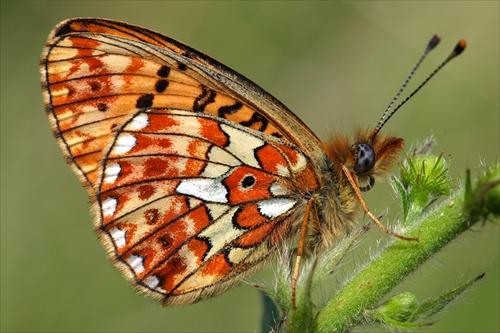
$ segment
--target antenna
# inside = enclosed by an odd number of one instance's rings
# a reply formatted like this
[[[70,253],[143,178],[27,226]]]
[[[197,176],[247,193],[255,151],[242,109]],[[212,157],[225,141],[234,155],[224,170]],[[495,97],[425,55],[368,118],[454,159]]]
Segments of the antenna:
[[[435,75],[451,60],[463,52],[466,46],[466,41],[462,39],[457,44],[451,53],[417,88],[406,98],[388,115],[388,113],[407,85],[420,65],[431,50],[435,48],[440,43],[441,37],[439,34],[435,34],[429,42],[424,52],[410,73],[401,87],[384,112],[375,129],[374,133],[369,141],[372,141],[381,129],[394,114],[409,100],[429,82],[431,78]]]

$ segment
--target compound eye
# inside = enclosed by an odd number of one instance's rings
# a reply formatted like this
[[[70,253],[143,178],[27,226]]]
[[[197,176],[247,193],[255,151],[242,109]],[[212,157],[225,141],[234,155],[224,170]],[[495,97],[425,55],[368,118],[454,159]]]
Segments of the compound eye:
[[[373,148],[369,144],[365,143],[358,143],[356,148],[357,152],[356,163],[355,161],[354,169],[355,173],[360,175],[364,174],[370,171],[374,167],[375,161],[375,154]]]

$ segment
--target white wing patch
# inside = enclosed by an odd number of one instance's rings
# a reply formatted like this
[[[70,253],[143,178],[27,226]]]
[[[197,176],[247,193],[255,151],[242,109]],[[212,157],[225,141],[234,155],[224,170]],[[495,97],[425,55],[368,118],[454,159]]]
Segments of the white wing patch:
[[[289,199],[283,198],[279,198],[273,199],[264,200],[258,203],[259,212],[263,215],[270,218],[275,218],[287,212],[295,206],[296,202],[297,201]]]
[[[143,264],[144,260],[144,258],[140,256],[132,254],[126,260],[136,275],[142,273],[144,270],[145,269]]]
[[[118,137],[118,138],[113,148],[113,153],[117,155],[120,155],[128,152],[137,144],[137,140],[133,135],[129,134],[123,134]]]
[[[209,202],[226,203],[227,201],[228,192],[224,185],[217,179],[205,178],[197,178],[193,179],[187,179],[180,182],[175,191],[180,194],[184,194],[190,196]]]
[[[126,232],[115,227],[110,230],[110,234],[114,241],[114,242],[118,248],[122,247],[126,245]]]
[[[117,163],[114,163],[107,165],[104,173],[105,175],[104,182],[110,184],[110,183],[114,183],[118,177],[119,173],[120,173],[121,169],[120,165]]]
[[[127,130],[129,126],[131,130],[140,130],[148,126],[149,124],[149,119],[147,114],[145,113],[141,113],[132,119],[131,123],[127,126]]]
[[[102,203],[102,209],[104,216],[108,217],[113,215],[115,213],[117,206],[117,199],[112,197],[107,197]]]
[[[159,287],[160,280],[157,276],[153,275],[144,280],[144,283],[150,288],[161,293],[166,293],[166,292],[163,288]]]

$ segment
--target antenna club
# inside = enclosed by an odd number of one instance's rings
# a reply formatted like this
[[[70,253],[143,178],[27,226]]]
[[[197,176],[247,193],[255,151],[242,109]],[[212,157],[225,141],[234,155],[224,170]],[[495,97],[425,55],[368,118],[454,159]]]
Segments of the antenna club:
[[[427,46],[427,51],[429,51],[433,49],[438,45],[441,40],[441,35],[437,33],[431,38]]]
[[[467,44],[466,40],[462,39],[461,39],[456,46],[454,50],[454,52],[457,56],[458,55],[464,51],[467,45]]]
[[[461,39],[457,44],[446,60],[445,62],[447,62],[459,55],[465,50],[467,43],[464,39]]]

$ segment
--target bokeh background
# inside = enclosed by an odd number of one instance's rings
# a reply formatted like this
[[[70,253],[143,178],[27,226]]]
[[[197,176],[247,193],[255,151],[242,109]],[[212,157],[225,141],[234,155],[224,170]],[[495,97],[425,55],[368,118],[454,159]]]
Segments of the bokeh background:
[[[258,331],[262,307],[260,296],[252,286],[243,284],[216,298],[190,306],[166,308],[133,292],[122,277],[111,265],[93,233],[86,192],[67,166],[53,137],[45,115],[39,85],[38,62],[48,34],[55,24],[69,17],[101,17],[126,21],[164,33],[203,51],[253,80],[286,104],[323,139],[333,130],[351,132],[355,126],[373,126],[415,62],[432,34],[439,31],[444,39],[422,67],[411,86],[415,87],[444,59],[460,38],[468,39],[466,52],[451,63],[386,126],[386,130],[398,134],[410,143],[435,135],[438,143],[434,151],[451,155],[451,174],[462,177],[467,167],[477,171],[481,161],[494,161],[499,155],[499,1],[383,2],[204,2],[116,1],[1,1],[1,331],[100,331],[172,331],[249,332]],[[397,291],[411,290],[421,299],[433,297],[486,270],[486,278],[446,311],[427,332],[499,332],[499,226],[488,224],[468,233],[452,244],[409,279]],[[365,198],[373,211],[398,215],[389,185],[377,185]],[[253,281],[271,280],[273,275],[269,269],[254,276]],[[362,261],[368,254],[360,252],[349,260]],[[344,265],[345,276],[357,262],[349,262]],[[329,286],[335,289],[336,279]]]

